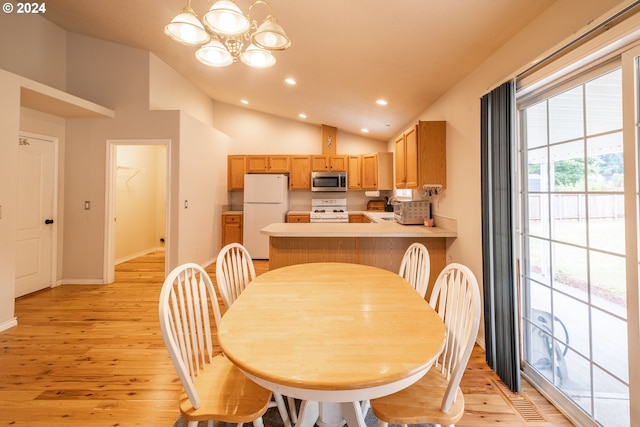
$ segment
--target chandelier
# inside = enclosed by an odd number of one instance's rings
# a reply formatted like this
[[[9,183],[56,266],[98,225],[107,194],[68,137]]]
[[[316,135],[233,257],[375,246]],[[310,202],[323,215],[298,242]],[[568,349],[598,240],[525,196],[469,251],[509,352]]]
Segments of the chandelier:
[[[203,17],[204,26],[191,7],[191,0],[188,0],[186,7],[170,23],[166,25],[164,31],[167,36],[185,45],[192,46],[199,46],[195,54],[196,58],[205,65],[216,67],[222,67],[227,66],[239,60],[252,67],[263,68],[273,66],[276,61],[272,51],[284,50],[290,47],[291,42],[282,28],[271,14],[271,7],[266,1],[256,0],[251,4],[247,15],[243,14],[233,0],[210,0],[211,7]],[[258,26],[257,22],[251,18],[252,9],[259,4],[265,5],[270,10],[263,22]]]

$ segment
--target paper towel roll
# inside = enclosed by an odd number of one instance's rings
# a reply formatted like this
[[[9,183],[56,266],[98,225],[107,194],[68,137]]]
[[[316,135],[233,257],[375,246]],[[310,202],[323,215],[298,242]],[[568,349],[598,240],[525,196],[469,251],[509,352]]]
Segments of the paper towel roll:
[[[368,197],[379,197],[380,195],[380,191],[376,190],[377,191],[365,191],[365,196]]]

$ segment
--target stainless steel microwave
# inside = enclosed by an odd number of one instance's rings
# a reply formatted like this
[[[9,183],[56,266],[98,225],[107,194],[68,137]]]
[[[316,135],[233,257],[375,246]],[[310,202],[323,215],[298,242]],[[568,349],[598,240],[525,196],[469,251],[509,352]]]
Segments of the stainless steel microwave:
[[[340,172],[330,172],[311,172],[311,192],[347,192],[347,172],[342,171]]]

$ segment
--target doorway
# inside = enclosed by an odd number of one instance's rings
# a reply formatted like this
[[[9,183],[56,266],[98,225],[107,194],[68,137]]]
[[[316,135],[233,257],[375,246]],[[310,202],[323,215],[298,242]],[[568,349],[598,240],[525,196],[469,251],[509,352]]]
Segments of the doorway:
[[[15,294],[16,298],[54,285],[56,274],[57,225],[55,221],[57,214],[57,184],[58,142],[57,138],[27,133],[20,133],[18,144],[18,194],[16,230],[16,273]]]
[[[165,250],[165,258],[170,252],[168,219],[169,211],[169,153],[170,147],[169,140],[107,140],[107,178],[105,231],[106,253],[104,278],[106,283],[112,283],[115,278],[115,265],[154,251]]]

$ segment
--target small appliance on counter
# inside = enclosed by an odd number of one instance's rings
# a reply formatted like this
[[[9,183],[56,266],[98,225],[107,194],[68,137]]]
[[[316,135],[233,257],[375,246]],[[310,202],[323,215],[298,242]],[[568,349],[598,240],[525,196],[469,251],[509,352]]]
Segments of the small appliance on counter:
[[[397,223],[405,225],[424,224],[424,219],[431,219],[431,205],[429,201],[398,201],[393,204],[394,210],[394,217]]]

